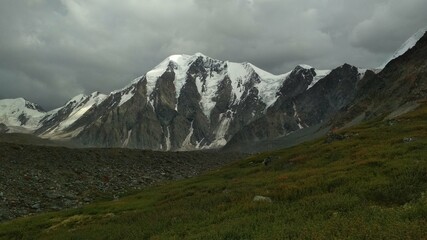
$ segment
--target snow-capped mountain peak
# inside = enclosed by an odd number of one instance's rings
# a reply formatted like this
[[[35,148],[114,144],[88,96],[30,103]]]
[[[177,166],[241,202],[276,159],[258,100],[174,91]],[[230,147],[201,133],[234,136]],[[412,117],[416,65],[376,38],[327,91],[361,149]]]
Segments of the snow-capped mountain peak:
[[[144,75],[135,79],[128,85],[107,95],[97,92],[88,95],[80,94],[72,98],[62,107],[47,112],[42,112],[31,120],[35,123],[28,128],[41,137],[63,139],[78,138],[86,143],[105,146],[137,147],[161,150],[214,148],[224,146],[234,134],[247,124],[265,116],[270,108],[281,106],[282,101],[289,101],[287,97],[305,93],[313,85],[330,73],[330,70],[318,70],[310,66],[302,64],[284,74],[275,75],[248,62],[239,63],[214,59],[201,53],[191,55],[181,54],[169,56]],[[308,126],[299,114],[293,113],[287,116],[293,118],[287,120],[293,130]],[[287,111],[299,111],[298,106]]]
[[[20,129],[25,129],[30,131],[36,129],[39,121],[46,113],[41,107],[33,103],[28,101],[23,98],[17,98],[15,99],[6,99],[0,100],[0,122],[10,127]]]
[[[195,56],[208,57],[206,55],[200,52],[198,52],[194,54]]]
[[[185,76],[191,64],[198,56],[194,55],[189,55],[181,54],[179,55],[172,55],[168,57],[159,64],[154,68],[146,73],[145,77],[147,81],[147,97],[149,98],[155,87],[158,79],[167,71],[172,67],[175,74],[175,79],[176,79],[175,83],[178,97],[179,96],[179,92],[185,82]]]
[[[228,61],[224,61],[211,58],[201,53],[197,53],[193,55],[182,54],[169,56],[154,68],[146,73],[145,77],[147,81],[147,100],[153,105],[153,100],[151,95],[155,89],[158,79],[166,72],[173,71],[175,76],[174,83],[177,100],[181,93],[181,91],[187,80],[190,68],[196,69],[196,75],[191,76],[195,78],[198,91],[202,99],[200,103],[206,116],[210,118],[210,113],[215,104],[214,98],[221,82],[227,77],[231,80],[232,90],[236,104],[240,102],[244,92],[248,81],[253,81],[254,87],[258,88],[261,100],[269,107],[274,101],[276,92],[288,74],[275,75],[261,69],[250,63],[239,63]],[[205,75],[199,75],[201,70]]]
[[[313,67],[309,65],[303,64],[299,64],[298,66],[305,69],[312,69]]]

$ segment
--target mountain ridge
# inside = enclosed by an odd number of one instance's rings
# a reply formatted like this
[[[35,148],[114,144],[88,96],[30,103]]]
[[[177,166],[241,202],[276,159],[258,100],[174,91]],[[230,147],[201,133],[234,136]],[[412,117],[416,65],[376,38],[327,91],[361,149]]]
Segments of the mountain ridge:
[[[286,136],[296,131],[321,124],[326,125],[335,115],[352,109],[353,101],[363,97],[360,92],[364,90],[373,94],[369,89],[372,80],[388,71],[396,60],[392,59],[379,73],[345,64],[331,70],[319,70],[304,64],[297,65],[292,71],[278,75],[271,74],[250,63],[238,63],[214,59],[200,53],[192,55],[171,55],[145,74],[135,79],[125,87],[107,94],[96,92],[89,95],[78,95],[69,101],[62,107],[46,112],[38,108],[36,116],[31,116],[31,107],[14,112],[13,118],[15,126],[4,120],[11,114],[7,107],[0,108],[0,121],[9,128],[8,132],[20,132],[25,131],[44,138],[55,139],[68,139],[89,147],[122,147],[169,151],[170,150],[190,150],[219,148],[231,143],[260,141]],[[35,109],[36,104],[27,103]],[[396,58],[404,58],[406,53]]]
[[[168,57],[150,71],[134,80],[128,85],[107,95],[96,92],[89,95],[79,94],[67,102],[64,106],[47,112],[36,127],[29,129],[37,135],[47,138],[74,138],[78,136],[82,129],[81,123],[91,115],[101,118],[103,114],[96,110],[100,105],[106,112],[112,109],[126,108],[130,99],[139,99],[139,106],[145,106],[146,111],[156,112],[155,117],[167,121],[160,128],[163,136],[157,136],[157,140],[161,145],[157,148],[152,144],[148,144],[149,149],[170,150],[170,135],[168,126],[171,120],[169,115],[174,115],[181,110],[187,119],[186,128],[189,129],[186,134],[181,133],[181,144],[175,143],[173,149],[182,149],[215,148],[225,145],[229,137],[227,132],[233,117],[237,111],[252,108],[250,115],[240,119],[244,124],[261,115],[278,99],[277,92],[293,71],[310,68],[314,69],[315,75],[322,76],[328,74],[330,70],[317,70],[307,65],[298,65],[294,70],[284,74],[275,75],[261,69],[250,63],[238,63],[214,59],[200,53],[192,55],[172,55]],[[115,143],[110,145],[128,147],[132,130],[128,129],[121,134],[122,144]],[[208,127],[199,127],[197,132],[192,131],[194,125],[213,125]],[[189,94],[198,96],[190,101],[184,98]],[[167,96],[168,91],[175,91],[175,99],[172,95]],[[170,86],[159,93],[158,90],[168,84]],[[134,95],[139,94],[145,96],[145,101]],[[196,140],[192,140],[193,134],[197,134]],[[199,111],[198,116],[193,115],[195,111]],[[196,124],[193,119],[198,119]],[[181,92],[185,93],[181,98]],[[310,82],[312,86],[316,83]]]

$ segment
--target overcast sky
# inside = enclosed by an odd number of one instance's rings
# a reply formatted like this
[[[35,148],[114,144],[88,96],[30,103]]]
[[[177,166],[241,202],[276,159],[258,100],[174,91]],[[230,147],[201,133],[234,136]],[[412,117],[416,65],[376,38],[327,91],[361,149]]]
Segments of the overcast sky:
[[[0,99],[22,97],[39,104],[46,109],[60,106],[76,94],[97,91],[107,93],[125,86],[133,79],[151,69],[169,55],[182,53],[189,54],[200,52],[217,59],[241,62],[246,61],[275,74],[287,72],[300,63],[308,64],[320,69],[332,69],[346,62],[364,68],[378,66],[386,59],[407,39],[419,29],[427,25],[427,0],[229,0],[28,0],[0,0]]]

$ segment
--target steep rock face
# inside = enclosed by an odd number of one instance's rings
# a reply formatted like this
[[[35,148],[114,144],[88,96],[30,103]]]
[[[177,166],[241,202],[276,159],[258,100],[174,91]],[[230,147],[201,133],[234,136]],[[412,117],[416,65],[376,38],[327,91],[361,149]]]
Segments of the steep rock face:
[[[276,138],[288,134],[297,130],[319,124],[329,119],[342,108],[351,102],[354,98],[356,91],[356,85],[364,71],[345,63],[344,65],[333,70],[314,85],[310,86],[317,76],[315,69],[307,67],[304,68],[300,66],[294,69],[284,83],[278,93],[278,98],[274,104],[268,108],[265,115],[253,122],[242,128],[242,130],[235,134],[230,142],[228,147],[238,144]]]
[[[302,94],[295,98],[295,112],[305,125],[311,126],[327,120],[333,115],[348,104],[354,99],[356,92],[356,84],[361,78],[363,71],[353,66],[346,64],[331,71],[331,73],[321,80],[304,94]]]
[[[227,117],[226,119],[231,119],[229,123],[225,122],[229,124],[229,130],[224,136],[227,141],[231,137],[242,128],[254,120],[262,116],[267,106],[259,97],[259,89],[253,85],[260,82],[260,78],[258,74],[254,73],[248,77],[251,79],[245,84],[245,90],[242,95],[242,99],[239,103],[232,106],[228,113],[230,113],[230,118]],[[272,92],[271,94],[277,94]]]
[[[95,146],[118,147],[126,147],[152,149],[159,149],[162,142],[162,134],[161,125],[158,120],[153,108],[148,102],[146,96],[146,78],[141,78],[135,83],[125,89],[126,92],[132,91],[134,95],[125,102],[121,101],[124,95],[123,92],[117,92],[110,94],[108,98],[101,103],[98,107],[88,114],[87,118],[77,122],[74,128],[78,128],[84,125],[84,129],[77,135],[76,139],[86,145]]]
[[[119,92],[115,95],[111,95],[99,108],[93,115],[99,115],[98,119],[87,127],[78,135],[77,139],[89,145],[100,146],[111,146],[164,150],[168,150],[184,148],[190,148],[196,144],[196,141],[201,139],[210,134],[207,124],[208,121],[201,111],[198,101],[200,97],[195,89],[194,79],[189,78],[181,90],[183,94],[181,98],[176,98],[178,89],[174,83],[176,76],[174,62],[169,62],[164,72],[155,79],[155,84],[150,91],[149,96],[147,93],[147,86],[150,87],[149,79],[145,76],[143,77],[132,86],[135,90],[132,95],[126,102],[121,105],[115,105],[121,95]]]

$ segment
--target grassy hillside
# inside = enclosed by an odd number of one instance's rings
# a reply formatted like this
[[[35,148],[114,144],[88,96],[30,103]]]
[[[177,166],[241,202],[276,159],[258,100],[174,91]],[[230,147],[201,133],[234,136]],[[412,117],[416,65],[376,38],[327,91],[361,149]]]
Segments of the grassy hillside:
[[[215,239],[404,239],[421,239],[427,237],[427,104],[417,110],[390,121],[372,121],[325,138],[279,151],[256,155],[200,177],[174,182],[150,188],[140,193],[116,201],[96,203],[77,209],[18,219],[0,225],[0,239]],[[271,198],[272,202],[254,202],[253,197],[259,195]],[[263,161],[267,157],[271,158],[271,164],[264,166]]]

